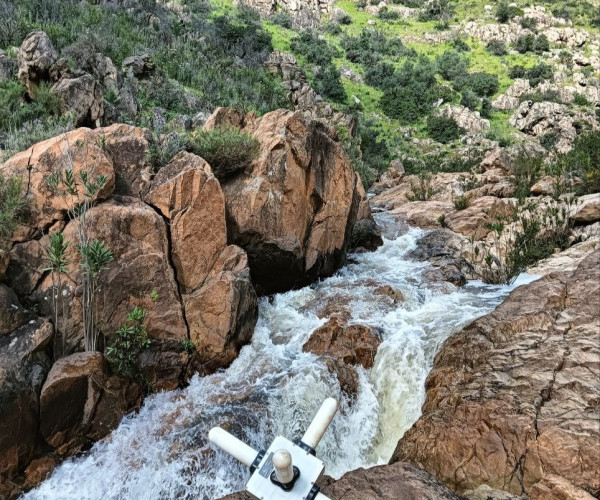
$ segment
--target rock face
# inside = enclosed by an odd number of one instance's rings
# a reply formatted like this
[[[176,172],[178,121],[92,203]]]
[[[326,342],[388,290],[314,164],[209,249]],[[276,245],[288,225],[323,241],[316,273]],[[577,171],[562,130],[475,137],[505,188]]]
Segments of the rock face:
[[[81,448],[87,440],[96,440],[105,436],[118,425],[123,414],[138,407],[141,401],[142,391],[139,385],[116,376],[110,377],[107,363],[102,354],[98,352],[80,352],[60,359],[52,367],[42,389],[40,399],[40,431],[45,441],[50,445],[58,449],[58,453],[71,452]]]
[[[473,111],[461,105],[451,105],[445,107],[440,110],[440,115],[453,119],[459,127],[470,133],[480,133],[490,128],[490,124],[489,120],[481,118],[479,111]]]
[[[52,66],[58,59],[58,53],[54,48],[47,34],[41,31],[36,31],[29,34],[25,39],[22,44],[18,54],[18,78],[21,83],[26,86],[30,97],[34,99],[39,82],[50,79],[50,70]]]
[[[245,249],[248,254],[252,276],[260,293],[273,293],[306,284],[318,277],[331,274],[342,265],[356,219],[360,200],[357,177],[334,132],[320,122],[308,120],[299,113],[280,110],[267,114],[246,126],[245,130],[260,140],[260,155],[244,173],[224,183],[223,188],[226,200],[228,241]]]
[[[474,322],[446,342],[436,358],[434,368],[427,380],[427,398],[423,408],[423,415],[399,442],[391,462],[407,461],[424,468],[458,492],[474,489],[482,484],[517,494],[532,494],[554,488],[558,480],[595,495],[600,491],[600,478],[597,465],[600,460],[597,444],[600,437],[596,410],[598,396],[595,389],[600,371],[597,337],[600,324],[600,250],[596,251],[581,262],[575,272],[551,274],[534,283],[518,288],[493,313]],[[538,498],[568,498],[562,496]]]
[[[53,193],[47,183],[49,177],[68,168],[72,168],[77,180],[82,171],[93,169],[96,175],[106,175],[107,181],[104,188],[94,197],[94,201],[107,198],[112,192],[115,179],[113,161],[99,145],[97,135],[89,129],[81,128],[65,134],[39,143],[29,149],[14,156],[0,166],[0,173],[22,177],[27,198],[31,201],[26,224],[28,230],[24,239],[35,234],[35,230],[45,230],[55,222],[65,218],[65,212],[69,206],[66,200],[61,196]],[[83,197],[83,189],[81,185],[79,191]]]
[[[210,167],[203,159],[188,153],[179,153],[154,179],[147,199],[169,222],[171,256],[179,286],[191,340],[198,345],[196,363],[201,365],[200,372],[211,372],[218,368],[228,366],[236,357],[241,347],[250,341],[258,315],[257,298],[250,280],[247,256],[241,248],[233,245],[227,247],[227,232],[225,216],[225,199],[219,183],[214,176]]]
[[[2,284],[0,284],[0,337],[11,332],[23,324],[24,324],[27,319],[27,313],[19,302],[17,297],[13,290]]]
[[[46,351],[53,337],[53,328],[50,322],[42,320],[33,320],[15,329],[12,333],[0,337],[0,420],[2,424],[0,431],[0,484],[9,479],[24,468],[38,450],[40,443],[38,431],[39,425],[39,396],[42,385],[52,363]]]
[[[368,469],[357,469],[346,474],[337,481],[326,477],[321,480],[321,490],[323,494],[334,500],[460,500],[458,496],[454,494],[442,483],[426,472],[408,464],[399,463],[391,465],[375,467]],[[243,492],[227,496],[221,500],[251,500],[250,496]]]

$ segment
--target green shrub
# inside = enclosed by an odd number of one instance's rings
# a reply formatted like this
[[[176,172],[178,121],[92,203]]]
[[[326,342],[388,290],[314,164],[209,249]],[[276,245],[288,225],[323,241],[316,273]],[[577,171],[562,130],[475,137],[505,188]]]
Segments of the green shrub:
[[[470,89],[465,89],[462,93],[461,101],[460,104],[472,110],[476,110],[479,106],[480,102],[480,98]]]
[[[318,34],[311,30],[305,30],[291,40],[290,46],[293,51],[304,56],[309,63],[321,66],[328,66],[336,55],[335,49],[330,46],[325,39],[320,38]]]
[[[526,68],[520,65],[516,65],[509,68],[509,77],[513,79],[522,78],[526,78],[527,71]]]
[[[341,25],[348,25],[352,24],[352,18],[349,14],[345,13],[338,15],[336,21]]]
[[[105,354],[111,366],[115,372],[136,378],[139,374],[136,366],[138,357],[142,350],[150,346],[151,342],[147,335],[147,330],[144,322],[146,318],[146,312],[140,307],[136,307],[128,314],[126,322],[115,332],[114,337],[106,349]]]
[[[412,57],[417,55],[414,50],[406,48],[402,42],[398,37],[388,38],[379,30],[370,28],[364,28],[358,36],[342,36],[340,43],[345,52],[347,59],[352,62],[362,64],[366,67],[374,65],[384,56],[394,59],[398,59],[402,57]]]
[[[550,50],[549,41],[545,35],[536,36],[532,34],[528,34],[522,36],[515,42],[514,47],[518,52],[522,53],[533,52],[537,54],[541,54]]]
[[[469,207],[471,200],[469,196],[465,195],[461,195],[456,197],[455,197],[453,201],[454,206],[457,211],[461,211],[464,210]]]
[[[446,80],[453,80],[460,76],[464,76],[467,72],[469,67],[469,61],[458,53],[454,51],[447,51],[436,59],[436,65],[438,73]]]
[[[450,43],[454,49],[458,52],[463,53],[468,52],[471,50],[469,46],[463,38],[459,36],[455,36],[450,42]]]
[[[346,93],[341,81],[341,76],[339,71],[332,63],[323,68],[314,76],[313,83],[314,89],[322,96],[338,103],[345,103],[347,98]]]
[[[486,51],[493,55],[500,56],[507,55],[508,51],[505,43],[500,40],[494,39],[486,44]]]
[[[579,93],[575,93],[574,100],[574,104],[580,106],[584,106],[586,107],[591,105],[590,101],[583,95]]]
[[[536,102],[549,102],[562,103],[559,92],[552,90],[548,90],[543,92],[538,92],[528,93],[521,96],[520,99],[521,102],[527,101]]]
[[[537,25],[537,19],[533,18],[525,17],[523,17],[520,22],[521,27],[525,29],[535,30],[535,29]]]
[[[580,179],[581,184],[577,191],[581,194],[586,194],[600,192],[600,131],[592,131],[579,136],[574,142],[571,151],[556,158],[552,166],[556,175],[560,174],[568,177],[569,179],[576,178]]]
[[[330,35],[338,35],[342,33],[342,29],[340,25],[338,23],[330,21],[322,25],[322,28],[324,32]]]
[[[197,131],[196,135],[190,138],[188,146],[189,150],[206,160],[210,165],[215,176],[221,181],[225,180],[242,172],[249,166],[253,159],[257,157],[259,152],[259,143],[256,138],[245,132],[229,128],[216,128],[218,129]]]
[[[411,192],[407,196],[408,201],[429,201],[436,193],[433,187],[433,175],[429,172],[422,172],[417,175],[417,182],[411,182]]]
[[[446,144],[458,139],[465,131],[457,125],[456,121],[452,118],[448,117],[432,115],[428,117],[427,124],[427,131],[429,136],[438,142]]]
[[[448,21],[452,16],[454,12],[454,8],[450,0],[431,0],[422,5],[423,9],[419,14],[418,19],[423,22],[430,21]]]
[[[484,98],[481,102],[480,114],[482,118],[486,118],[487,119],[491,118],[493,110],[492,102],[488,98]]]
[[[454,86],[457,91],[460,91],[464,89],[469,89],[479,96],[484,97],[488,97],[493,95],[499,90],[499,81],[497,75],[493,75],[485,72],[473,72],[475,73],[470,73],[457,77],[454,81]]]
[[[511,180],[515,190],[514,194],[520,201],[530,196],[530,188],[538,181],[543,171],[543,156],[538,154],[529,152],[523,149],[510,163],[510,169],[512,176]]]
[[[365,82],[370,85],[380,88],[385,88],[393,86],[393,76],[395,72],[395,68],[393,64],[385,62],[379,62],[376,64],[367,66],[365,70]]]
[[[395,10],[391,10],[386,7],[379,10],[378,15],[379,18],[385,21],[392,21],[396,20],[400,18],[400,14],[396,11]]]
[[[7,238],[11,236],[18,226],[23,220],[28,206],[28,202],[23,194],[23,179],[15,176],[6,177],[0,173],[0,239]],[[2,246],[0,241],[0,248]]]
[[[550,150],[557,144],[560,139],[560,133],[552,131],[554,132],[549,132],[543,135],[539,139],[540,143],[546,150]]]
[[[498,5],[496,11],[496,19],[501,23],[507,23],[513,18],[520,14],[520,10],[514,7],[510,6],[509,7],[509,3],[505,1],[501,1]]]
[[[288,14],[283,12],[279,12],[271,16],[269,19],[272,23],[287,29],[291,29],[293,26],[293,22],[292,17]]]
[[[552,67],[544,63],[540,63],[530,68],[526,73],[526,77],[529,81],[531,86],[534,87],[543,82],[550,82],[554,80],[554,73]]]

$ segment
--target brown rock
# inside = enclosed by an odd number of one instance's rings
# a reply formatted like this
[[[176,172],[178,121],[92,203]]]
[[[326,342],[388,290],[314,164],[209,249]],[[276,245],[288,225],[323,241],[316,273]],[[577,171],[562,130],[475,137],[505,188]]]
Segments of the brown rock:
[[[237,357],[242,346],[250,342],[258,317],[258,300],[250,279],[250,275],[246,253],[240,247],[230,245],[222,252],[204,284],[198,291],[184,297],[185,310],[190,328],[190,339],[196,344],[197,357],[194,361],[194,366],[203,373],[211,373],[217,369],[229,366]]]
[[[25,478],[24,485],[25,489],[30,489],[34,488],[44,481],[60,462],[58,458],[51,456],[46,456],[32,461],[25,471]]]
[[[115,185],[114,190],[115,194],[143,198],[148,192],[152,175],[152,166],[148,160],[152,138],[150,132],[146,129],[124,124],[115,124],[111,126],[94,130],[99,142],[103,145],[110,158],[112,159],[115,171]]]
[[[344,320],[338,317],[334,317],[325,324],[314,331],[303,347],[303,352],[311,352],[317,355],[326,355],[340,360],[349,365],[359,364],[365,368],[372,368],[378,345],[382,342],[373,332],[370,327],[358,324],[346,325]]]
[[[379,295],[386,296],[390,298],[394,304],[405,301],[405,298],[402,292],[395,290],[389,285],[380,285],[374,292],[375,295]]]
[[[360,248],[369,251],[373,251],[383,244],[383,240],[381,236],[381,232],[378,227],[373,218],[366,192],[359,175],[356,173],[356,193],[359,199],[358,210],[354,227],[352,233],[350,245],[350,249],[353,250]]]
[[[96,176],[101,174],[107,176],[107,183],[93,199],[100,200],[107,198],[112,192],[115,180],[114,170],[112,160],[98,144],[97,136],[89,129],[81,128],[34,145],[29,149],[14,156],[0,166],[0,173],[6,175],[16,175],[24,179],[25,194],[31,203],[28,218],[25,224],[32,231],[47,228],[57,220],[66,220],[65,212],[70,206],[64,198],[53,193],[47,185],[47,179],[53,174],[68,168],[72,168],[77,179],[82,171],[93,171]],[[83,185],[78,190],[83,198]]]
[[[483,485],[517,494],[534,494],[533,486],[549,474],[554,474],[591,493],[600,491],[600,477],[598,473],[600,432],[594,408],[598,398],[595,388],[600,371],[597,337],[600,324],[600,250],[596,251],[581,262],[575,273],[555,273],[529,285],[517,288],[493,313],[477,320],[447,341],[436,357],[434,367],[427,380],[427,398],[423,408],[423,415],[399,442],[392,461],[409,461],[426,469],[459,493]]]
[[[30,97],[35,98],[38,85],[42,81],[50,79],[50,68],[55,63],[58,58],[58,54],[54,48],[50,39],[47,34],[41,31],[35,31],[28,34],[21,46],[18,53],[18,61],[19,67],[18,74],[18,78],[21,83],[26,86]]]
[[[439,201],[415,201],[413,202],[408,202],[392,210],[390,213],[406,223],[423,228],[439,228],[440,224],[440,219],[442,216],[445,218],[454,211],[454,207],[452,203]]]
[[[497,149],[486,152],[484,159],[481,161],[480,166],[481,170],[484,172],[495,169],[500,169],[508,173],[510,170],[508,159],[505,152],[502,148],[497,148]]]
[[[139,406],[142,391],[137,384],[132,385],[123,379],[109,376],[108,364],[100,352],[80,352],[60,359],[53,365],[41,391],[40,402],[40,432],[47,443],[58,449],[59,453],[71,453],[79,449],[89,439],[96,440],[105,436],[118,425],[123,414]]]
[[[231,108],[219,107],[210,116],[205,123],[203,128],[206,130],[212,130],[218,128],[241,128],[244,123],[245,114],[243,112],[232,109]]]
[[[530,500],[594,500],[594,497],[584,490],[575,486],[570,482],[563,478],[552,474],[548,474],[539,482],[533,485],[530,491]]]
[[[20,304],[16,295],[13,290],[0,283],[0,337],[11,332],[24,324],[27,320],[28,316],[26,311]]]
[[[448,228],[457,233],[477,239],[485,238],[490,231],[486,224],[494,218],[494,213],[498,213],[505,210],[509,210],[511,205],[511,201],[506,199],[500,199],[488,196],[475,199],[471,203],[466,209],[454,212],[445,218],[445,222]]]
[[[10,260],[10,255],[7,251],[0,249],[0,280],[3,278],[8,267]]]
[[[351,232],[355,222],[359,201],[355,173],[334,131],[320,122],[307,120],[301,113],[279,110],[252,121],[245,129],[260,140],[260,154],[247,171],[223,184],[226,201],[229,241],[247,250],[253,279],[260,293],[273,293],[306,284],[318,277],[332,274],[343,263]]]
[[[549,196],[553,194],[556,182],[556,178],[553,176],[544,176],[531,187],[530,192],[533,196],[538,196],[542,195]]]
[[[39,422],[39,396],[44,379],[51,365],[51,361],[45,350],[53,338],[53,329],[50,321],[34,320],[22,326],[8,335],[0,336],[0,423],[0,484],[21,472],[37,451],[41,444],[38,432]]]
[[[182,151],[169,164],[161,169],[152,182],[151,190],[146,200],[160,211],[170,222],[172,246],[171,251],[178,281],[184,294],[192,292],[202,285],[219,256],[227,244],[227,232],[225,220],[225,202],[222,190],[209,165],[202,158]]]
[[[75,121],[75,125],[80,126],[98,127],[104,112],[103,87],[92,78],[88,73],[76,78],[63,78],[55,84],[52,90],[59,98],[61,102],[61,113],[64,115],[71,115]]]
[[[570,217],[575,223],[582,224],[590,224],[600,220],[600,193],[593,194],[585,195],[579,198],[570,216]]]

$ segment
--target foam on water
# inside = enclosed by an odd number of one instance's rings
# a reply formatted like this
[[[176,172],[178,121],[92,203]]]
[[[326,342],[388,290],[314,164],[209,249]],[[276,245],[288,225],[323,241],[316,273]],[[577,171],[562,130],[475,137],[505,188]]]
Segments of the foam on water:
[[[374,253],[354,255],[351,263],[335,275],[309,287],[260,300],[260,317],[251,345],[245,347],[229,369],[205,378],[194,377],[187,389],[157,394],[148,398],[139,414],[127,416],[114,432],[85,455],[65,461],[39,488],[23,496],[28,500],[110,500],[115,499],[176,500],[211,500],[243,488],[248,475],[245,469],[223,453],[213,451],[207,441],[207,433],[212,426],[224,424],[228,430],[257,449],[265,448],[277,433],[290,438],[300,437],[323,400],[331,395],[340,401],[341,409],[318,449],[318,456],[326,462],[328,474],[338,477],[352,469],[384,463],[390,458],[398,440],[419,416],[425,396],[424,382],[440,344],[454,331],[493,309],[514,287],[535,278],[525,275],[513,286],[488,286],[474,281],[460,290],[448,284],[431,286],[421,277],[428,264],[408,260],[404,257],[424,232],[414,228],[401,235],[390,220],[382,215],[379,220],[388,230],[384,245]],[[354,400],[341,393],[338,381],[318,356],[302,352],[302,347],[314,329],[327,320],[318,318],[316,311],[331,302],[345,305],[351,315],[351,321],[374,326],[383,339],[371,370],[359,369],[359,393]],[[404,303],[392,304],[389,298],[373,293],[379,285],[389,285],[406,297]]]

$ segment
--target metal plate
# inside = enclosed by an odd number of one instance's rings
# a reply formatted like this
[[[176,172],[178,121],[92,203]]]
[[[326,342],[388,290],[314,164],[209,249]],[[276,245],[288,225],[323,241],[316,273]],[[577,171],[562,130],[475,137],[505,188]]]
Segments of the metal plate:
[[[304,500],[315,483],[324,471],[324,463],[320,460],[281,436],[277,436],[267,451],[264,457],[247,484],[246,491],[259,500]],[[289,492],[284,491],[270,481],[270,475],[273,470],[272,457],[274,453],[281,449],[286,449],[292,456],[292,462],[300,471],[300,477],[296,483],[293,490]]]

